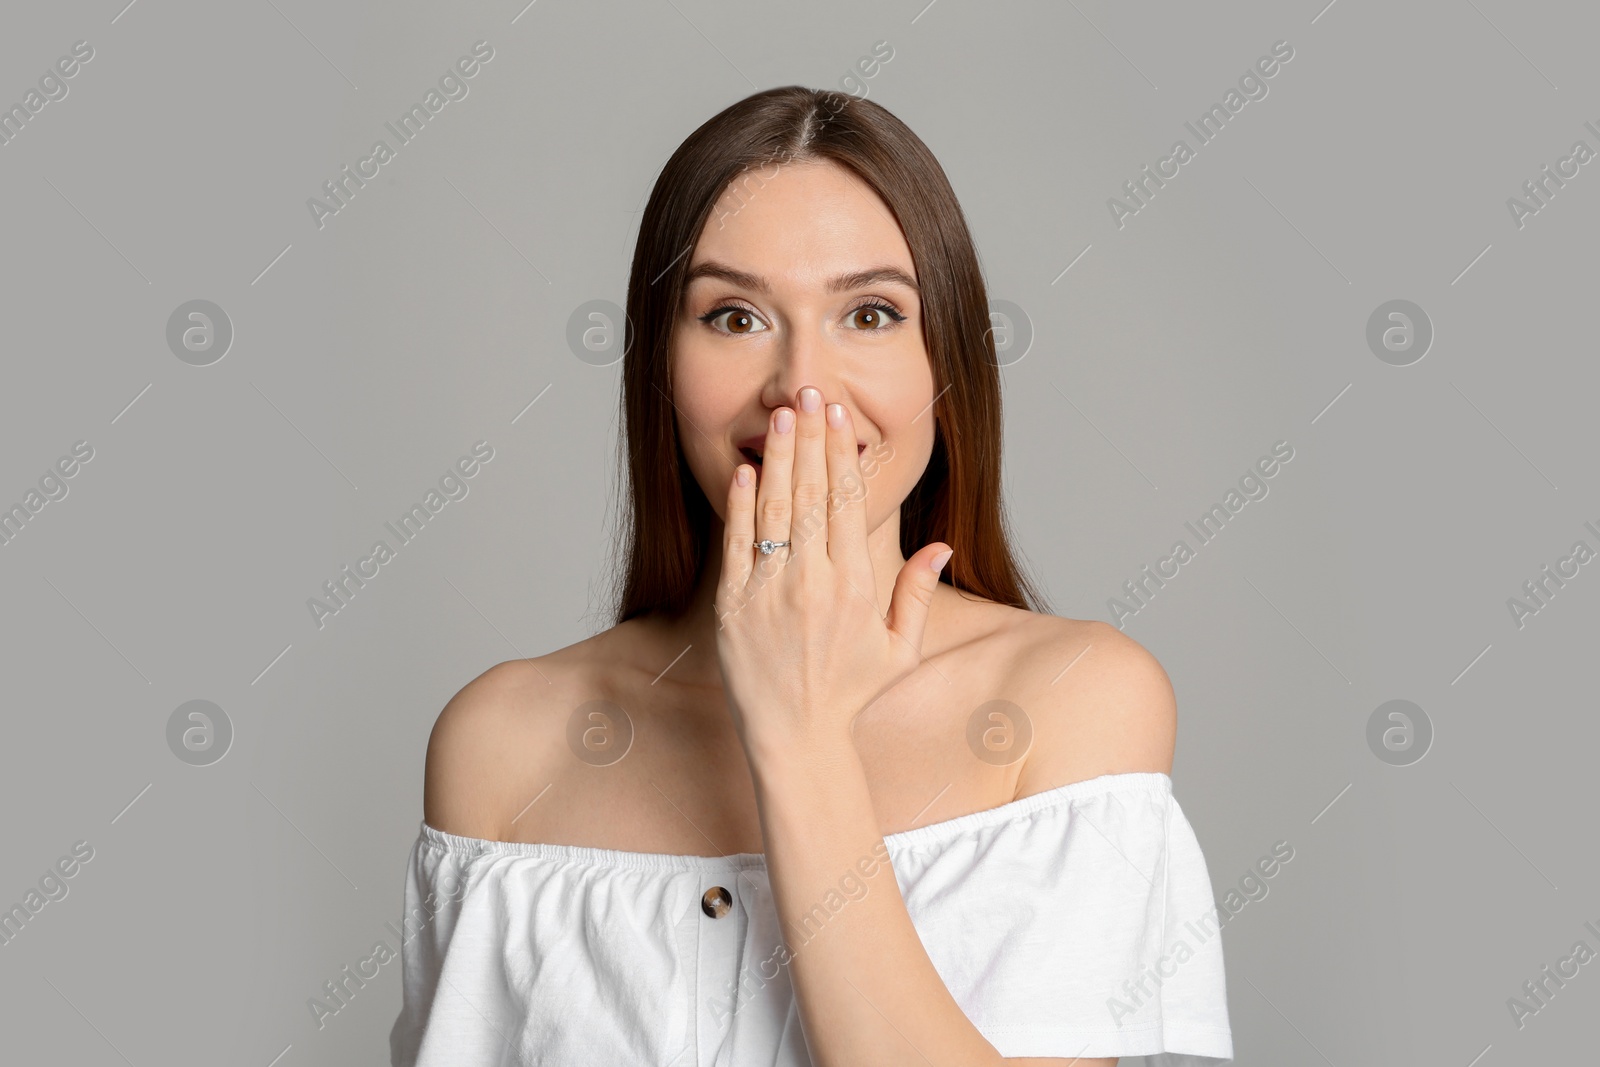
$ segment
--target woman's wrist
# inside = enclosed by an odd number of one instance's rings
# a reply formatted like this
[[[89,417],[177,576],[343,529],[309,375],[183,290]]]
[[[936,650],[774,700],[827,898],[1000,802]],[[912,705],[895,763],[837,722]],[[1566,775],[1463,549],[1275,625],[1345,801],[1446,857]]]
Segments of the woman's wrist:
[[[757,789],[782,790],[797,785],[804,787],[815,783],[818,779],[827,780],[853,765],[859,766],[859,754],[849,733],[831,725],[802,730],[762,735],[748,734],[745,739],[746,754]]]

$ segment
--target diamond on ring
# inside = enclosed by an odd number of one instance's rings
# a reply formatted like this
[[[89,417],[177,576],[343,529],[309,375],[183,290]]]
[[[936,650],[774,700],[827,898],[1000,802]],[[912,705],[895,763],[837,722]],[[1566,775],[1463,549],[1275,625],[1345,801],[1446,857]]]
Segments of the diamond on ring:
[[[757,546],[764,555],[770,555],[779,547],[785,547],[789,545],[790,541],[778,542],[774,542],[769,539],[765,539],[754,544],[756,548]]]

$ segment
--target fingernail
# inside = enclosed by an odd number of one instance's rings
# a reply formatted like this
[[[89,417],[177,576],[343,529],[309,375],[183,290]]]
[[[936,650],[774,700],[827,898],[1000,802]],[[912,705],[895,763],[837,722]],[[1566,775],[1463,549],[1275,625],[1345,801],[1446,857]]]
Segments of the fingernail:
[[[931,569],[937,573],[941,571],[953,554],[953,550],[948,549],[934,556],[930,562]]]
[[[786,408],[779,411],[775,418],[775,429],[780,433],[789,433],[793,428],[795,416],[792,410]]]
[[[816,412],[821,405],[821,395],[819,390],[813,387],[805,387],[800,392],[800,407],[807,412]]]
[[[751,474],[750,469],[744,465],[740,465],[737,470],[736,475],[737,484],[741,487],[749,485]]]
[[[829,405],[827,411],[828,419],[828,423],[835,428],[843,428],[845,425],[845,412],[842,404],[835,403]]]

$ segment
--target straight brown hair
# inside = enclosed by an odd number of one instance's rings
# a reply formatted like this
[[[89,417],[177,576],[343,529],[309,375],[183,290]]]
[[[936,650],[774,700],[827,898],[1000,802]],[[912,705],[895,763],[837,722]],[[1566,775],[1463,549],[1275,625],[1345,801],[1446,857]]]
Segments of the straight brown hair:
[[[900,549],[906,557],[932,541],[943,541],[955,551],[939,579],[959,589],[1013,607],[1040,611],[1043,600],[1013,559],[1001,497],[1001,390],[985,285],[964,215],[944,171],[922,139],[878,103],[836,92],[788,86],[755,93],[721,111],[689,135],[664,165],[641,218],[628,286],[621,400],[626,446],[623,553],[627,561],[616,599],[614,624],[651,611],[676,619],[688,608],[703,565],[715,512],[693,476],[677,438],[669,345],[692,254],[715,204],[734,181],[757,182],[787,162],[828,161],[845,167],[869,185],[894,213],[911,252],[921,292],[924,341],[935,380],[935,442],[926,471],[901,506]]]

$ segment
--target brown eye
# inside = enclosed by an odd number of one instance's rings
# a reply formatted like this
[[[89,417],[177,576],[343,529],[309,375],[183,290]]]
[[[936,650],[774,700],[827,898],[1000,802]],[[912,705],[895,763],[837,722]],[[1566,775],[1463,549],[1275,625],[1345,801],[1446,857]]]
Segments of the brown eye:
[[[722,305],[701,316],[700,320],[714,330],[734,335],[746,335],[765,331],[766,327],[760,320],[747,310],[735,305]],[[718,321],[724,318],[728,320],[726,326],[717,325]]]
[[[858,306],[849,313],[848,319],[854,328],[866,331],[887,331],[905,319],[905,315],[901,314],[888,304],[875,302]]]

